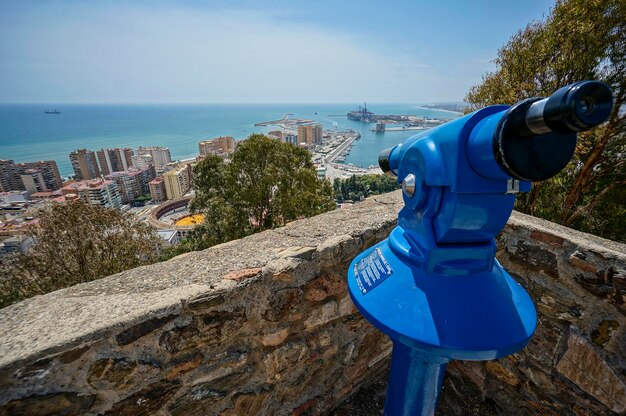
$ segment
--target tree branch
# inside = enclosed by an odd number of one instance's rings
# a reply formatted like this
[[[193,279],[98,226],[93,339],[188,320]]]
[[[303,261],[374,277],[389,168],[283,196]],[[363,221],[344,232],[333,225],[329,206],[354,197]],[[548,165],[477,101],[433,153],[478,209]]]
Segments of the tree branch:
[[[568,217],[564,220],[563,225],[569,225],[580,217],[584,214],[592,210],[600,201],[606,194],[615,188],[621,186],[626,185],[626,181],[621,181],[610,184],[592,198],[591,202],[577,209],[572,215]]]

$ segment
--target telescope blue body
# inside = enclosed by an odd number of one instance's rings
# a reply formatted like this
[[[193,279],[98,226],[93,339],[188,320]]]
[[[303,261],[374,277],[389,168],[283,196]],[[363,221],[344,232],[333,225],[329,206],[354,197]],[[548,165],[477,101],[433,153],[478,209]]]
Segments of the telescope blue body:
[[[404,206],[398,216],[398,224],[387,239],[363,252],[354,259],[348,271],[349,292],[356,306],[372,324],[390,337],[394,344],[385,407],[385,415],[433,415],[447,364],[450,360],[491,360],[519,351],[530,341],[537,324],[536,311],[530,296],[497,262],[495,237],[505,225],[513,209],[516,193],[530,190],[532,181],[545,179],[559,172],[571,158],[576,142],[576,132],[590,128],[604,121],[611,111],[612,97],[609,88],[598,82],[586,81],[562,88],[549,98],[525,100],[513,106],[490,106],[414,136],[393,148],[382,152],[379,161],[383,170],[396,176],[403,187]]]

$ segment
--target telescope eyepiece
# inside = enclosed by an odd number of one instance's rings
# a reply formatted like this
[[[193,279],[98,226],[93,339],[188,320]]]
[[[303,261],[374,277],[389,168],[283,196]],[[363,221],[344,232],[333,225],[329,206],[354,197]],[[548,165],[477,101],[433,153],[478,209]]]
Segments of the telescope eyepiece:
[[[570,161],[575,149],[578,133],[598,126],[609,118],[613,105],[613,97],[610,89],[606,84],[596,81],[583,81],[560,88],[548,98],[530,98],[516,103],[504,114],[494,132],[492,144],[493,156],[500,169],[513,178],[528,181],[540,181],[552,177],[562,170]]]
[[[529,129],[536,134],[541,134],[551,131],[564,134],[580,132],[593,128],[607,120],[610,115],[613,103],[613,99],[610,88],[603,83],[596,81],[583,81],[560,88],[550,97],[533,103],[526,116],[526,122]]]

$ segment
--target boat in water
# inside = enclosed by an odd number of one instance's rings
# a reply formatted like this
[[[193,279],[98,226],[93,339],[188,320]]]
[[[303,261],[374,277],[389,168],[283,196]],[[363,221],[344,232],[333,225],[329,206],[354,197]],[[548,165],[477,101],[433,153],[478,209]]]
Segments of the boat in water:
[[[55,109],[56,110],[45,110],[45,114],[60,114],[60,112],[59,111]]]

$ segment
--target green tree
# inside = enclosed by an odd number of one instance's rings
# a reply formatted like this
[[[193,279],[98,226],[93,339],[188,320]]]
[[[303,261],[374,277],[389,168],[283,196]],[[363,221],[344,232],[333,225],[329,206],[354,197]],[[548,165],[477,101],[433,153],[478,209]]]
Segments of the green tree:
[[[79,200],[57,205],[41,213],[38,224],[29,228],[29,235],[35,242],[27,254],[22,254],[4,259],[0,262],[0,306],[4,306],[20,299],[49,292],[114,274],[155,260],[157,238],[148,226],[117,210],[86,204]]]
[[[622,0],[558,0],[545,20],[533,22],[515,34],[499,52],[495,60],[496,70],[486,74],[480,84],[471,88],[466,98],[471,110],[496,103],[511,104],[528,97],[549,95],[560,87],[580,80],[597,79],[610,85],[614,94],[614,109],[608,121],[600,127],[581,134],[574,158],[564,171],[551,180],[534,184],[532,191],[518,199],[516,209],[586,231],[623,241],[626,235],[624,186],[626,182],[626,110],[626,2]]]
[[[233,184],[236,178],[221,157],[214,155],[209,155],[193,168],[193,180],[196,193],[190,205],[190,211],[204,213],[204,221],[192,230],[188,237],[182,244],[182,248],[188,251],[202,249],[223,242],[243,237],[249,233],[248,226],[249,220],[244,210],[236,188]]]
[[[37,281],[33,279],[31,274],[25,269],[20,261],[22,255],[14,254],[8,254],[0,257],[0,308],[3,308],[22,299],[45,292],[39,286]]]
[[[357,176],[355,175],[346,179],[335,179],[333,186],[335,194],[335,198],[337,202],[343,202],[349,200],[360,200],[360,198],[390,192],[400,187],[396,179],[385,175],[365,175]]]
[[[194,184],[196,194],[190,206],[192,212],[202,212],[205,217],[204,222],[193,230],[188,239],[190,249],[200,249],[264,230],[274,228],[299,218],[308,217],[334,209],[333,192],[331,185],[326,181],[318,178],[308,151],[255,133],[247,139],[239,143],[229,164],[216,156],[208,156],[194,168]]]

